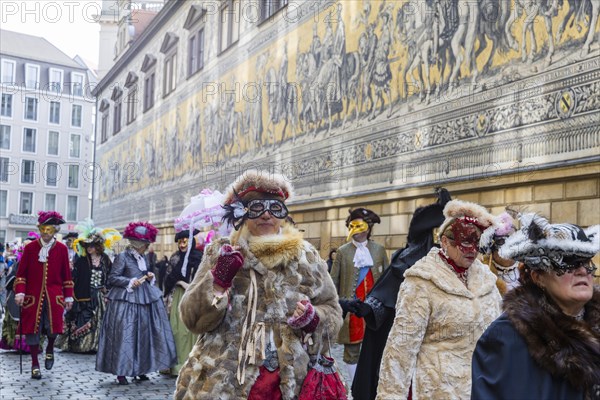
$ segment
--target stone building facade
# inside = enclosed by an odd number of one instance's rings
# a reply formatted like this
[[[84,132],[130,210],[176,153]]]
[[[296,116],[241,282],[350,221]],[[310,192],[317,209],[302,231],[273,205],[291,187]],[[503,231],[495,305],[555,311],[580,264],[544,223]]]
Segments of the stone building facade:
[[[157,252],[172,251],[173,222],[190,198],[204,188],[222,189],[235,177],[250,167],[282,172],[294,183],[297,192],[291,206],[294,219],[325,255],[345,237],[344,220],[350,207],[366,206],[382,214],[382,224],[375,228],[375,237],[391,252],[404,245],[411,214],[417,206],[431,202],[435,186],[446,186],[456,198],[477,201],[497,213],[506,205],[541,212],[555,221],[567,221],[587,225],[600,222],[599,176],[600,168],[600,80],[598,2],[585,1],[581,8],[571,1],[556,9],[524,9],[520,1],[500,2],[498,9],[479,8],[462,0],[455,2],[349,0],[344,2],[291,0],[169,1],[97,86],[97,164],[101,171],[94,194],[93,216],[103,225],[121,227],[133,219],[146,219],[162,227]],[[530,24],[531,19],[550,22]]]

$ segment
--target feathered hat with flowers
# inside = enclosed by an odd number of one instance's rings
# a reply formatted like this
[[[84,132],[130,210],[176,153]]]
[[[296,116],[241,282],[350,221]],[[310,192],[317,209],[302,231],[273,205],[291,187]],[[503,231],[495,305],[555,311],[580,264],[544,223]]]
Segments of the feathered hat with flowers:
[[[77,239],[75,239],[72,246],[79,256],[86,256],[86,248],[91,245],[102,245],[106,253],[110,254],[112,251],[112,246],[122,238],[121,234],[116,229],[110,228],[103,229],[95,226],[93,220],[88,217],[77,225],[75,229],[79,232]]]
[[[57,226],[65,223],[63,216],[59,213],[55,211],[38,211],[38,225],[52,225]]]
[[[491,254],[501,246],[506,238],[513,234],[516,230],[513,218],[508,212],[504,212],[493,218],[495,222],[482,233],[479,246],[481,254]]]
[[[149,243],[154,243],[158,232],[158,229],[148,222],[130,222],[124,230],[123,237],[127,239],[134,240]]]

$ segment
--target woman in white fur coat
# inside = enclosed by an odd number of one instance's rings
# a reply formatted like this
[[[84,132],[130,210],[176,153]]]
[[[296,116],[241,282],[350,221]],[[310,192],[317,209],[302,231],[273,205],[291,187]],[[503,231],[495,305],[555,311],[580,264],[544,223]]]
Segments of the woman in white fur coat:
[[[179,373],[174,399],[204,399],[296,399],[307,372],[310,356],[328,352],[328,339],[335,340],[342,323],[341,311],[336,290],[327,270],[327,266],[313,246],[303,240],[302,234],[286,221],[289,213],[284,203],[292,189],[283,176],[266,172],[247,171],[228,188],[225,201],[226,218],[237,230],[228,238],[219,239],[206,248],[199,270],[182,298],[179,309],[182,320],[191,332],[201,335]]]
[[[496,276],[477,259],[479,239],[483,231],[493,223],[493,216],[477,204],[453,200],[448,203],[444,209],[445,220],[439,230],[441,249],[435,248],[404,273],[405,278],[397,299],[395,320],[387,341],[382,360],[377,395],[377,400],[406,399],[412,384],[412,399],[469,399],[471,388],[471,359],[477,341],[488,325],[501,313],[501,297],[496,286]]]

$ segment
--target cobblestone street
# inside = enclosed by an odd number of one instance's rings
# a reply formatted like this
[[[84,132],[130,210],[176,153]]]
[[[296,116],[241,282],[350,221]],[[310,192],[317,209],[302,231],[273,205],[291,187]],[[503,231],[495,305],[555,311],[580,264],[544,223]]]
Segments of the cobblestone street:
[[[0,400],[65,400],[69,399],[84,400],[131,400],[135,399],[154,400],[165,400],[171,398],[175,385],[175,379],[156,373],[148,374],[150,380],[145,382],[131,382],[126,386],[119,386],[113,375],[95,372],[95,355],[66,353],[57,351],[55,364],[52,370],[48,371],[43,368],[43,353],[39,357],[42,367],[42,380],[31,380],[30,375],[30,354],[23,354],[23,374],[19,376],[19,353],[12,351],[0,351]],[[337,345],[334,350],[334,356],[345,379],[346,372],[344,367],[340,365],[344,347]]]

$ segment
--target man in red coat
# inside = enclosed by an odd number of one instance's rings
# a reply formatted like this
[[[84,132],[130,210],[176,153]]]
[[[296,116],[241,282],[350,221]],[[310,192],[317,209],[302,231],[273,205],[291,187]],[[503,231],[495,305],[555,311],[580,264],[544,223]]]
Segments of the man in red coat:
[[[57,335],[63,332],[63,318],[64,310],[70,310],[73,302],[73,283],[69,266],[69,260],[67,247],[56,240],[55,235],[65,221],[59,213],[53,211],[49,212],[39,211],[38,225],[41,237],[25,246],[22,258],[19,264],[14,285],[16,304],[21,307],[21,314],[20,327],[22,334],[26,334],[26,342],[31,349],[32,365],[31,378],[36,379],[41,379],[41,373],[38,359],[40,338],[43,333],[48,339],[45,358],[45,369],[51,369],[54,363],[53,345]]]

